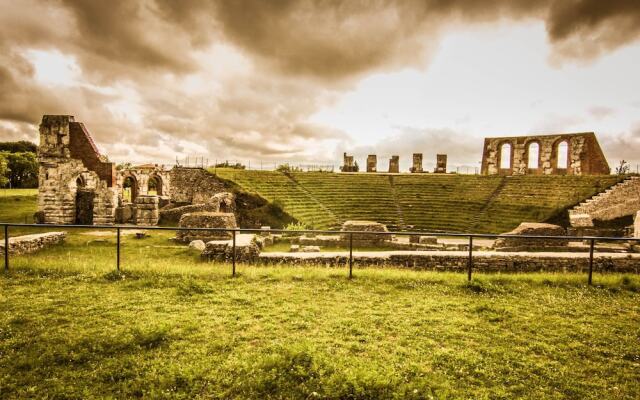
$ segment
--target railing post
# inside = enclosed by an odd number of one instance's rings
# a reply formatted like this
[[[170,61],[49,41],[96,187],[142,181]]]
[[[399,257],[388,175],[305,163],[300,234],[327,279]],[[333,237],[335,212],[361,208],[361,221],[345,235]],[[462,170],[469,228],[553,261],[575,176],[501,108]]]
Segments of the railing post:
[[[473,261],[472,257],[473,245],[473,236],[469,235],[468,264],[468,281],[472,281],[472,271]]]
[[[349,279],[352,279],[353,273],[352,275],[353,261],[353,233],[350,233],[349,238]]]
[[[120,272],[120,250],[121,238],[120,229],[118,226],[117,231],[117,271]]]
[[[4,267],[5,271],[9,271],[9,231],[8,226],[6,223],[4,226],[4,247],[5,245],[4,254]]]
[[[232,239],[232,276],[235,277],[236,273],[236,231],[235,229],[231,232],[233,232]]]
[[[589,262],[588,281],[588,285],[592,285],[593,262],[594,253],[595,239],[591,239],[590,242],[590,249]]]

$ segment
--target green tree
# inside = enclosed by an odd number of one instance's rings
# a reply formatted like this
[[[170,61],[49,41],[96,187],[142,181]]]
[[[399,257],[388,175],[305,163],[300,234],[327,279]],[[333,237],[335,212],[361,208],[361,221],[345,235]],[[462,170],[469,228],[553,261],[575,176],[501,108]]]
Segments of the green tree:
[[[37,153],[37,145],[31,142],[27,141],[20,141],[16,142],[0,142],[0,152],[19,153],[28,152]]]
[[[9,174],[8,161],[5,154],[4,153],[0,153],[0,185],[1,187],[5,187],[9,181],[7,177]]]
[[[14,153],[2,152],[7,161],[9,171],[3,175],[9,179],[10,186],[14,188],[34,188],[38,186],[38,163],[35,153],[31,152],[18,152]]]

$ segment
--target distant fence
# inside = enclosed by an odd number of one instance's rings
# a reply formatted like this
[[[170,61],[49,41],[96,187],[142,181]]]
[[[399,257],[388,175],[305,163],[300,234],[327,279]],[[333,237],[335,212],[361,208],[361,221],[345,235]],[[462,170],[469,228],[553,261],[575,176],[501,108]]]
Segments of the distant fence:
[[[313,235],[328,234],[348,236],[348,278],[353,278],[353,253],[354,235],[363,236],[393,235],[400,236],[441,236],[467,238],[468,242],[467,266],[466,271],[468,280],[471,282],[474,262],[473,253],[473,241],[478,238],[491,239],[506,238],[575,241],[589,241],[588,273],[587,282],[592,286],[593,278],[594,255],[595,243],[601,241],[612,242],[640,242],[640,238],[602,237],[592,236],[583,237],[567,236],[523,235],[495,234],[452,233],[432,232],[374,232],[352,231],[318,230],[299,230],[294,231],[282,229],[218,228],[195,228],[127,225],[79,225],[0,223],[4,231],[4,268],[7,272],[10,266],[9,247],[10,227],[43,228],[85,229],[100,230],[115,230],[116,236],[116,270],[121,271],[121,230],[128,230],[183,231],[226,232],[232,232],[232,246],[231,275],[236,277],[236,264],[237,260],[236,243],[236,234],[244,233],[296,234],[300,235],[309,234]]]

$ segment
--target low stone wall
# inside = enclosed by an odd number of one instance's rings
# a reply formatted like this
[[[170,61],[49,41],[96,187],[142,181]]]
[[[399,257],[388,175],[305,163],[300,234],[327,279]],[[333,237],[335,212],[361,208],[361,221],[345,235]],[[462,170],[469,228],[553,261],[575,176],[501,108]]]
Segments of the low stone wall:
[[[208,212],[196,212],[182,215],[179,222],[180,228],[204,228],[227,229],[232,229],[237,228],[234,214],[230,213]],[[178,241],[188,243],[194,240],[202,240],[206,242],[214,240],[224,240],[232,238],[234,232],[230,231],[222,231],[182,230],[177,232],[176,237]]]
[[[588,254],[580,253],[556,254],[552,253],[499,253],[482,251],[473,254],[473,270],[482,272],[584,272],[588,270],[589,259]],[[458,271],[467,270],[468,252],[442,251],[407,252],[393,251],[391,252],[380,252],[354,253],[354,266],[388,266],[427,270]],[[278,265],[285,264],[289,265],[338,266],[344,266],[348,264],[348,253],[344,252],[322,253],[261,253],[258,262],[267,265]],[[640,255],[608,253],[594,256],[594,272],[640,273]]]
[[[236,261],[241,262],[249,262],[254,263],[260,252],[260,247],[255,235],[251,234],[238,234],[236,240]],[[202,258],[208,261],[231,261],[233,257],[233,244],[231,240],[216,240],[207,242],[204,249],[201,254]]]
[[[66,232],[47,232],[13,237],[9,237],[9,254],[18,255],[32,253],[49,246],[61,243],[63,242],[66,236]],[[4,240],[0,240],[0,253],[4,253],[5,248],[4,245]]]

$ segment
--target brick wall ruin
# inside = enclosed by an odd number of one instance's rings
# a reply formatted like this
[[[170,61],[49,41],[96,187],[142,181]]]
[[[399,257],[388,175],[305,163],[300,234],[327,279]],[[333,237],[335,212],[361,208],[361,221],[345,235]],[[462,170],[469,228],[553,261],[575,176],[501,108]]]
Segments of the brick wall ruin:
[[[372,154],[367,156],[367,167],[366,171],[369,172],[377,172],[377,156],[374,154]]]
[[[447,155],[445,154],[437,154],[437,157],[436,166],[434,170],[434,173],[446,173],[447,169]]]
[[[358,167],[357,163],[354,162],[354,158],[353,155],[347,155],[347,153],[343,153],[343,166],[341,167],[341,171],[344,172],[358,172]]]
[[[537,175],[605,175],[610,173],[609,165],[593,132],[583,133],[529,136],[485,138],[482,161],[481,174],[486,175],[522,175],[526,174]]]

